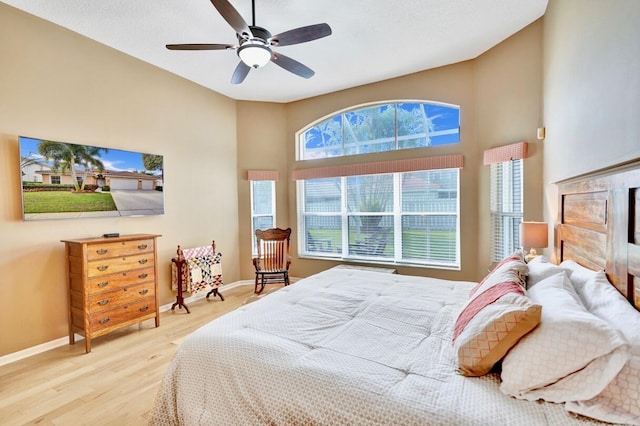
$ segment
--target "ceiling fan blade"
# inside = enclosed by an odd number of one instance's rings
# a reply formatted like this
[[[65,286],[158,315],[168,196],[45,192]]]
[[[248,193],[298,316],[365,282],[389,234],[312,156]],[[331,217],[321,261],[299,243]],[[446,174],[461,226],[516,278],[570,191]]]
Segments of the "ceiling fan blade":
[[[244,63],[245,62],[240,61],[235,70],[232,76],[231,83],[232,84],[238,84],[242,83],[248,74],[251,69],[252,68]]]
[[[271,59],[271,62],[281,67],[290,72],[307,79],[313,76],[315,72],[306,66],[297,61],[286,56],[278,53],[273,52]]]
[[[332,31],[329,25],[325,23],[310,25],[308,26],[296,28],[274,36],[270,38],[270,43],[275,46],[284,46],[302,43],[314,40],[328,36],[332,34]]]
[[[166,48],[170,50],[222,50],[231,49],[235,47],[233,45],[223,44],[167,44]]]
[[[211,0],[213,6],[217,9],[220,14],[225,20],[237,33],[241,35],[245,34],[250,37],[252,34],[251,30],[246,22],[233,6],[226,0]]]

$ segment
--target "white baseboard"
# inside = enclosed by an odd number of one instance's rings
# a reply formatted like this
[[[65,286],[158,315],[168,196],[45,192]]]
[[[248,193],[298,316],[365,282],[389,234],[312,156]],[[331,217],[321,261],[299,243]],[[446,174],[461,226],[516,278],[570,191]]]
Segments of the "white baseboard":
[[[53,349],[69,344],[69,340],[68,336],[66,336],[47,342],[16,352],[5,355],[0,358],[0,366],[1,366]],[[219,288],[220,291],[228,290],[241,285],[254,285],[254,280],[246,280],[244,281],[239,281],[229,284],[224,285]],[[184,299],[185,303],[189,303],[204,298],[207,292],[201,292],[197,294]],[[160,312],[164,312],[170,310],[173,303],[169,303],[159,307]],[[76,334],[75,337],[75,341],[84,340],[84,337]]]

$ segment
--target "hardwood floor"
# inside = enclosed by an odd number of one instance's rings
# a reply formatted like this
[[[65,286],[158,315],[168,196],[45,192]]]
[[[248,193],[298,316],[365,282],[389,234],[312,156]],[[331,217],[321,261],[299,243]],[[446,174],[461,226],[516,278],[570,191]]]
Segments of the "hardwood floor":
[[[33,424],[58,425],[144,425],[165,370],[183,338],[196,329],[223,314],[235,309],[253,298],[253,285],[242,285],[231,289],[221,291],[226,301],[203,299],[187,304],[192,313],[188,314],[184,309],[161,313],[160,327],[155,328],[153,319],[92,340],[92,352],[85,355],[83,339],[74,345],[67,345],[0,367],[0,422],[3,426]]]

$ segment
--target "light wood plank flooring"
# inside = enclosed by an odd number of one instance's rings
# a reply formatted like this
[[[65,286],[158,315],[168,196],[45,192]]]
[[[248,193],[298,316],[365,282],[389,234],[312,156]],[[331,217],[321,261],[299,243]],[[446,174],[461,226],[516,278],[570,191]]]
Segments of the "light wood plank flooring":
[[[201,326],[255,298],[252,285],[242,285],[222,292],[226,301],[203,299],[187,304],[192,313],[188,314],[183,309],[161,313],[160,327],[155,328],[153,319],[92,340],[92,352],[85,354],[83,339],[72,346],[67,345],[0,367],[0,424],[4,426],[29,424],[52,425],[144,425],[165,370],[183,338]],[[264,290],[276,290],[281,285],[274,285]]]

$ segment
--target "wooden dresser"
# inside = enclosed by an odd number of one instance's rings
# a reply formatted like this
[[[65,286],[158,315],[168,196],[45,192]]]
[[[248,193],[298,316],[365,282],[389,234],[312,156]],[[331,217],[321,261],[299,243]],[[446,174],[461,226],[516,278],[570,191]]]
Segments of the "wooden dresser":
[[[72,240],[62,240],[65,244],[69,294],[69,344],[75,344],[75,333],[85,336],[86,353],[91,352],[91,339],[121,328],[125,327],[150,319],[155,319],[155,326],[159,327],[158,290],[158,268],[156,240],[161,235],[151,234],[138,234],[109,238],[92,238]]]

